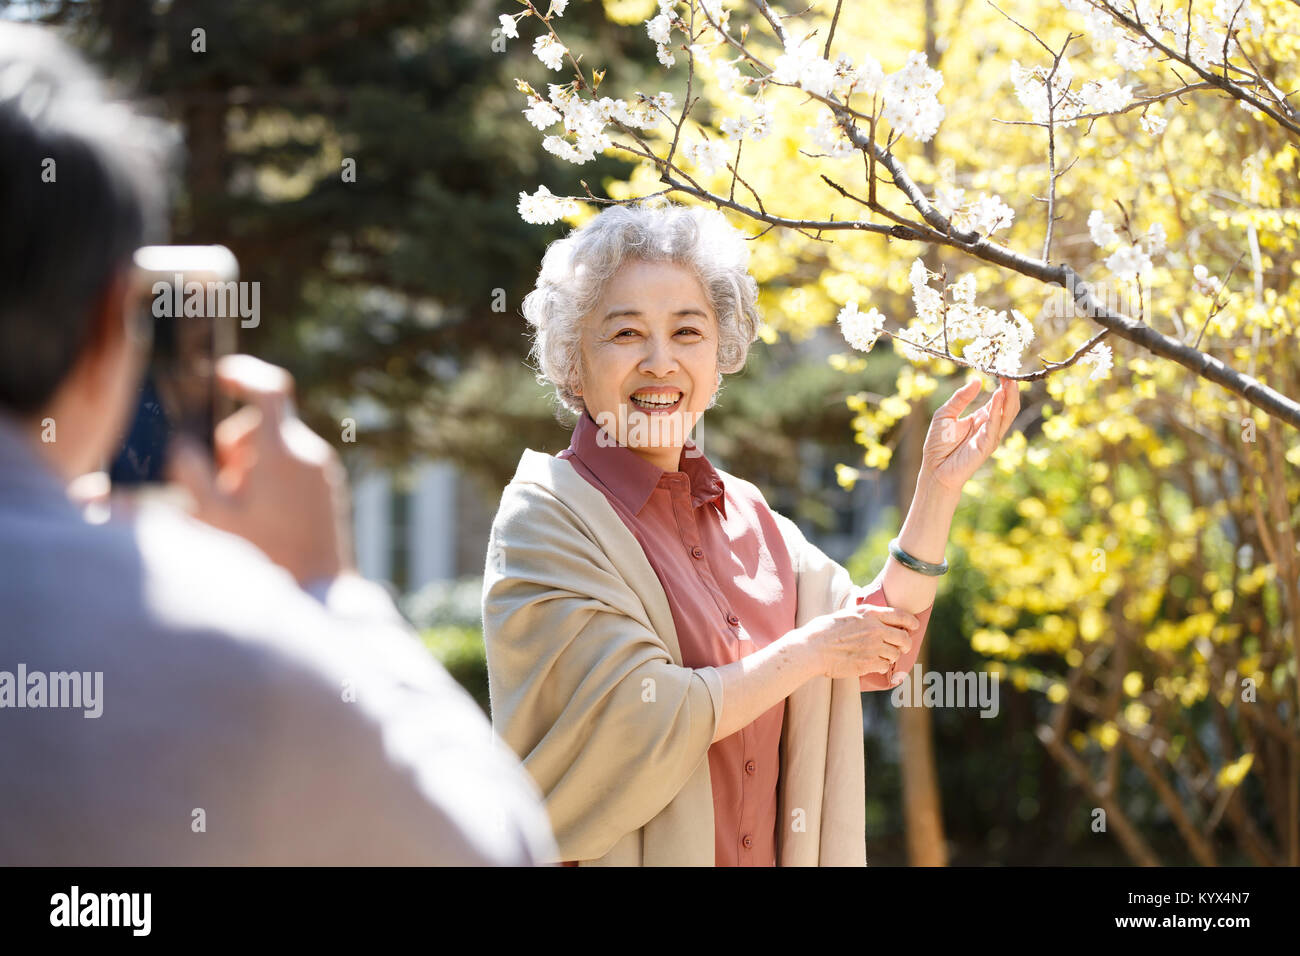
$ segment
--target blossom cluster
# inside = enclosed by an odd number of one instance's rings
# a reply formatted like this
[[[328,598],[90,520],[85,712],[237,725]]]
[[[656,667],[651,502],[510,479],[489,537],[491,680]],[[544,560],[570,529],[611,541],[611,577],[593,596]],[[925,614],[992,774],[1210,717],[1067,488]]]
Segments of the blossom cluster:
[[[1108,377],[1113,365],[1113,356],[1111,346],[1099,342],[1080,358],[1080,364],[1092,365],[1092,371],[1089,376],[1089,380],[1102,380]]]
[[[657,0],[657,13],[645,21],[646,33],[655,44],[658,61],[667,68],[673,66],[677,59],[670,49],[672,29],[679,29],[684,33],[689,33],[689,25],[675,12],[680,0]],[[720,32],[726,32],[731,12],[722,8],[722,0],[695,0],[703,16]],[[699,46],[692,46],[692,53],[700,54]]]
[[[659,0],[659,12],[653,17],[647,20],[645,24],[648,36],[655,42],[658,61],[665,66],[671,67],[675,62],[675,57],[670,51],[668,45],[671,41],[671,32],[674,22],[674,16],[671,11],[675,4],[669,0]]]
[[[529,10],[517,15],[503,14],[499,16],[498,21],[503,35],[509,38],[518,38],[517,26],[518,20],[525,16],[531,16],[533,11]],[[551,16],[562,17],[570,0],[551,0],[546,20]]]
[[[761,100],[746,101],[749,107],[737,116],[722,119],[719,124],[719,129],[726,138],[736,140],[747,138],[757,141],[766,137],[772,130],[772,111],[770,105]]]
[[[927,66],[923,53],[912,51],[904,67],[886,78],[882,90],[884,97],[883,117],[899,134],[925,142],[933,138],[944,115],[944,109],[937,100],[937,94],[943,83],[941,72]]]
[[[996,195],[982,195],[967,201],[965,188],[936,187],[934,203],[936,210],[949,219],[958,230],[975,231],[987,236],[1000,229],[1008,228],[1014,220],[1014,211]]]
[[[909,275],[917,318],[906,330],[907,334],[895,337],[900,349],[910,360],[917,361],[927,354],[924,349],[942,350],[960,341],[965,343],[960,356],[976,368],[1006,375],[1019,373],[1024,351],[1034,337],[1034,330],[1028,319],[1017,310],[994,310],[976,303],[976,282],[973,274],[964,274],[947,287],[953,301],[946,302],[944,291],[929,285],[933,276],[918,257],[912,264]],[[873,345],[883,323],[883,317],[873,309],[865,315],[859,314],[854,301],[840,311],[839,323],[846,340],[856,348],[866,351]]]
[[[1202,264],[1196,264],[1193,269],[1193,275],[1195,287],[1199,293],[1208,297],[1217,296],[1222,286],[1219,279],[1210,275],[1208,269]]]
[[[571,198],[554,196],[545,185],[541,185],[535,194],[531,195],[520,191],[517,209],[520,216],[526,223],[548,225],[578,211],[576,203]]]
[[[769,83],[791,86],[820,97],[846,100],[854,93],[871,95],[879,114],[895,134],[926,141],[934,136],[945,110],[936,97],[943,84],[943,75],[928,66],[924,54],[913,51],[902,68],[888,76],[873,57],[864,54],[857,62],[843,53],[831,61],[820,55],[815,36],[785,39],[784,48],[767,77],[743,75],[738,64],[745,57],[714,59],[705,43],[692,42],[688,50],[711,65],[718,88],[730,97],[732,109],[723,109],[717,124],[720,137],[681,142],[679,154],[705,175],[725,167],[729,150],[726,141],[766,139],[775,125],[772,106],[761,98],[761,87]],[[543,98],[524,82],[518,87],[529,96],[523,113],[528,122],[544,134],[543,149],[573,164],[586,164],[615,144],[605,129],[613,122],[625,129],[650,129],[675,106],[671,93],[661,92],[653,97],[639,92],[635,104],[607,97],[584,99],[574,84],[550,86],[549,98]],[[675,30],[690,37],[695,21],[687,22],[679,10],[684,0],[657,0],[657,12],[643,22],[647,35],[656,45],[659,62],[670,67],[676,62],[671,48]],[[958,222],[988,232],[1009,225],[1014,214],[994,196],[958,209]],[[858,151],[842,125],[826,114],[818,125],[806,130],[825,155],[842,158]],[[687,7],[705,17],[722,43],[729,42],[729,12],[723,8],[723,0],[685,0]],[[533,52],[548,69],[560,70],[569,51],[549,28],[533,42]],[[502,35],[518,38],[518,21],[539,11],[531,6],[527,12],[499,17]],[[530,198],[529,213],[538,217],[553,214],[553,203],[539,192]],[[569,0],[552,0],[543,23],[563,14]],[[760,85],[760,97],[745,97],[743,88],[752,83]]]
[[[854,92],[873,94],[880,90],[885,78],[879,63],[867,54],[860,65],[855,67],[850,57],[841,53],[833,63],[818,54],[815,37],[809,36],[801,40],[787,38],[783,53],[777,57],[770,78],[775,82],[798,87],[817,96],[846,98]]]
[[[1213,0],[1210,14],[1205,16],[1203,3],[1194,12],[1191,4],[1170,4],[1155,0],[1126,0],[1117,10],[1131,20],[1135,20],[1170,49],[1180,52],[1186,50],[1189,59],[1204,70],[1224,65],[1224,50],[1232,48],[1231,34],[1242,31],[1260,34],[1263,28],[1262,16],[1249,0]],[[1109,5],[1082,0],[1061,0],[1062,6],[1082,17],[1086,34],[1095,47],[1114,45],[1113,58],[1123,69],[1135,71],[1146,67],[1156,52],[1150,41],[1131,32],[1104,8]]]
[[[1108,50],[1116,64],[1126,71],[1137,72],[1148,66],[1159,53],[1152,41],[1117,20],[1108,7],[1139,23],[1166,48],[1185,53],[1195,65],[1208,70],[1225,65],[1225,51],[1231,52],[1237,31],[1262,32],[1262,18],[1248,0],[1214,0],[1209,17],[1199,12],[1188,15],[1192,5],[1165,4],[1154,0],[1129,0],[1120,6],[1093,0],[1060,0],[1063,6],[1083,18],[1084,32],[1095,49]],[[1062,57],[1053,75],[1050,66],[1024,67],[1017,60],[1011,63],[1010,79],[1018,99],[1028,109],[1034,122],[1047,123],[1050,103],[1053,121],[1072,126],[1079,116],[1121,112],[1133,102],[1133,87],[1112,78],[1088,80],[1074,90],[1075,71],[1067,59]],[[1144,112],[1140,123],[1144,131],[1156,135],[1164,131],[1166,121],[1157,113]]]
[[[1167,236],[1164,226],[1158,222],[1152,223],[1145,234],[1132,243],[1123,240],[1114,226],[1106,220],[1104,213],[1098,209],[1093,209],[1087,221],[1090,236],[1094,244],[1102,250],[1114,248],[1106,260],[1106,267],[1119,279],[1136,279],[1152,269],[1152,257],[1163,254],[1167,248]]]
[[[710,175],[725,167],[730,150],[724,141],[703,139],[681,144],[680,153],[703,174]]]
[[[633,129],[652,129],[664,114],[675,106],[672,93],[662,92],[652,96],[637,92],[637,102],[630,104],[623,100],[604,97],[597,100],[584,100],[571,85],[549,84],[549,100],[544,99],[527,84],[521,83],[518,88],[529,97],[529,106],[522,111],[528,122],[540,131],[545,132],[558,123],[563,123],[563,134],[549,134],[542,141],[543,148],[560,158],[579,165],[590,161],[613,144],[605,130],[608,124],[616,122]]]
[[[844,306],[840,311],[837,318],[838,323],[845,340],[855,349],[868,353],[875,344],[883,328],[885,318],[874,306],[866,313],[859,312],[857,302],[853,301]]]
[[[833,62],[818,54],[813,35],[800,40],[787,38],[783,53],[777,57],[770,78],[774,82],[797,87],[818,97],[847,99],[853,92],[881,96],[881,116],[898,134],[924,142],[932,138],[946,113],[936,96],[944,83],[941,73],[929,67],[924,54],[913,50],[904,66],[894,73],[886,75],[878,62],[868,54],[864,54],[856,66],[848,55],[841,53]]]
[[[1033,122],[1046,124],[1050,113],[1053,124],[1073,125],[1078,116],[1120,112],[1133,103],[1132,86],[1122,86],[1113,78],[1086,81],[1077,89],[1071,89],[1075,76],[1074,69],[1068,58],[1062,57],[1054,69],[1041,65],[1026,68],[1014,59],[1010,67],[1010,79],[1017,98],[1030,113]]]

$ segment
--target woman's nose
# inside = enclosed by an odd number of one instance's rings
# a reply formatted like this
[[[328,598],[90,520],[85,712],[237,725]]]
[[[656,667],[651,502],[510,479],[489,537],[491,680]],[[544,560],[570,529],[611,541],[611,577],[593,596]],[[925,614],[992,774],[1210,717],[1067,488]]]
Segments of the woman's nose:
[[[648,349],[639,366],[639,370],[644,374],[658,378],[664,378],[676,372],[678,367],[678,362],[672,342],[666,339],[655,338],[648,340]]]

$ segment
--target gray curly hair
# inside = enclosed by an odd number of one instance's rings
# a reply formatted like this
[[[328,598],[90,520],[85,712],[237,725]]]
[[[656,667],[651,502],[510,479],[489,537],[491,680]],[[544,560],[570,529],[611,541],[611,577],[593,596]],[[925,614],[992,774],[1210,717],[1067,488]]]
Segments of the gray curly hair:
[[[565,237],[548,245],[535,287],[524,299],[521,310],[535,330],[531,353],[540,381],[551,383],[562,406],[579,415],[585,408],[575,389],[581,381],[581,327],[584,317],[597,306],[609,281],[627,260],[666,261],[686,267],[696,276],[718,321],[718,385],[723,374],[738,371],[744,366],[749,348],[758,336],[757,281],[748,273],[749,247],[741,233],[729,224],[720,211],[665,202],[653,205],[645,202],[627,205],[613,205]]]

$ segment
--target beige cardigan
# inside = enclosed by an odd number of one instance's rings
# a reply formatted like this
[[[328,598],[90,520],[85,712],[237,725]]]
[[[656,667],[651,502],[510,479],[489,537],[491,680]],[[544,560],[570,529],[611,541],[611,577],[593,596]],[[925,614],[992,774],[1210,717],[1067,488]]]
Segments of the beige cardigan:
[[[641,546],[605,498],[566,461],[528,449],[502,496],[490,537],[483,592],[483,616],[493,728],[517,754],[542,790],[562,860],[580,860],[582,865],[714,865],[714,822],[708,753],[722,703],[722,684],[715,668],[684,668],[667,596]],[[865,786],[861,696],[858,679],[816,677],[788,697],[780,747],[777,861],[782,866],[865,865]],[[854,591],[849,573],[806,540],[793,522],[777,514],[797,575],[797,625],[845,606]],[[743,481],[720,471],[724,483]]]

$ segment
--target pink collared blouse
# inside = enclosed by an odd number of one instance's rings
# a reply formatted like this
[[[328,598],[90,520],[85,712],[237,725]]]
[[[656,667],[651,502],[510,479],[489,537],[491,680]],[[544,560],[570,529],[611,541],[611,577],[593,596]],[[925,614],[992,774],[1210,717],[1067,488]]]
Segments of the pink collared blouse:
[[[677,632],[684,667],[726,666],[777,640],[795,627],[796,575],[772,511],[752,487],[726,487],[709,461],[691,445],[681,459],[681,472],[666,472],[615,442],[586,414],[581,415],[569,447],[556,456],[570,461],[579,474],[602,492],[641,545],[664,588]],[[784,714],[784,700],[733,735],[713,743],[708,752],[715,814],[715,863],[719,866],[775,866],[779,746]],[[933,606],[920,612],[911,650],[895,664],[894,673],[908,673],[916,660]],[[859,679],[863,691],[888,689],[888,675],[871,673]],[[858,602],[887,605],[882,586],[860,593]]]

